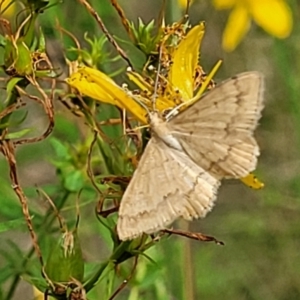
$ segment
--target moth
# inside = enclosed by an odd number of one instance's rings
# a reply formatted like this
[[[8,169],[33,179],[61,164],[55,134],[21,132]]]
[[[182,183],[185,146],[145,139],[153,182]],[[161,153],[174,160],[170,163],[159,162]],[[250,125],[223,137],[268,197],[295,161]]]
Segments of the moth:
[[[168,120],[164,120],[158,111],[149,112],[150,127],[152,135],[121,201],[117,226],[118,235],[121,240],[133,239],[144,233],[150,234],[165,228],[180,216],[188,220],[205,216],[212,209],[222,178],[243,178],[256,168],[259,148],[253,134],[260,118],[263,107],[263,97],[264,83],[263,76],[257,72],[246,72],[238,75],[218,85],[193,104],[183,111]]]

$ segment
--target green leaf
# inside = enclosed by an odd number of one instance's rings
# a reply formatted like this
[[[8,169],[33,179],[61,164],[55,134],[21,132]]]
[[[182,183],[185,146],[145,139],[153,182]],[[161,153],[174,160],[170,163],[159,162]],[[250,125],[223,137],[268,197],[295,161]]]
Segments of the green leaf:
[[[40,277],[33,277],[25,274],[21,276],[23,280],[27,281],[29,283],[34,286],[39,290],[44,293],[46,290],[47,289],[49,288],[44,278]]]
[[[15,274],[11,267],[12,263],[7,263],[6,261],[6,263],[0,270],[0,284],[2,284],[8,280],[8,279],[13,277]],[[5,257],[6,256],[2,255],[4,258],[5,260]],[[5,298],[1,298],[0,296],[0,299],[4,299]]]
[[[3,123],[0,124],[0,129],[5,128],[9,126],[13,126],[20,125],[26,118],[28,114],[28,112],[26,112],[25,111],[24,116],[23,115],[20,119],[13,122],[9,122]]]
[[[26,128],[28,129],[24,129],[13,133],[10,133],[6,135],[5,136],[6,139],[16,139],[20,138],[24,136],[31,131],[33,130],[29,128]]]
[[[108,260],[106,262],[99,264],[94,273],[87,279],[85,281],[84,287],[87,292],[91,290],[96,284],[99,284],[102,279],[106,278],[106,277],[110,272],[114,270],[115,266],[114,262]]]
[[[45,37],[43,31],[41,27],[39,27],[39,43],[38,48],[39,52],[44,53],[46,52],[46,42]]]
[[[77,192],[83,188],[84,184],[85,179],[84,176],[80,170],[75,170],[74,172],[70,172],[65,179],[64,184],[65,188],[70,191],[73,192]]]
[[[7,36],[6,39],[5,47],[4,52],[4,61],[5,69],[8,69],[13,64],[15,59],[16,59],[16,50],[14,46],[11,38]]]
[[[1,222],[0,225],[0,233],[3,232],[22,226],[25,224],[24,218],[20,218],[18,219],[5,222]]]
[[[69,153],[69,148],[59,140],[55,138],[51,138],[50,141],[51,144],[55,151],[56,156],[58,156],[58,158],[63,158],[61,159],[67,160],[71,158],[70,154]]]
[[[24,79],[20,77],[12,77],[14,78],[10,79],[6,86],[7,95],[7,99],[3,102],[6,103],[9,101],[10,95],[14,90],[16,85],[18,85],[16,84]]]

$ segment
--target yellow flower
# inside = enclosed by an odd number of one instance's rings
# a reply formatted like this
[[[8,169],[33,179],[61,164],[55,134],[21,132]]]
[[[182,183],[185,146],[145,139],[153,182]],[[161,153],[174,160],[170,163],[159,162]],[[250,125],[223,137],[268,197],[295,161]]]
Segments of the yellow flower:
[[[69,85],[76,89],[83,94],[92,98],[99,101],[110,104],[115,105],[132,113],[139,121],[143,123],[147,123],[146,112],[130,95],[119,86],[108,76],[102,72],[92,68],[86,67],[81,67],[66,80]]]
[[[93,98],[102,102],[110,103],[128,111],[140,121],[145,124],[147,123],[147,111],[144,106],[152,110],[152,104],[151,100],[154,93],[156,93],[155,106],[160,111],[169,108],[173,108],[178,105],[187,102],[191,103],[199,98],[203,92],[206,85],[204,84],[193,99],[193,92],[195,88],[195,74],[198,63],[199,49],[205,29],[204,22],[192,28],[175,49],[172,49],[171,57],[172,63],[170,67],[168,75],[160,78],[164,83],[163,91],[154,91],[154,85],[149,84],[145,79],[136,72],[128,71],[129,79],[137,85],[144,94],[134,96],[131,92],[125,90],[119,86],[109,77],[105,74],[95,69],[87,67],[83,67],[66,79],[67,83],[83,94]],[[208,83],[213,74],[208,77]],[[138,102],[143,104],[139,106]],[[146,90],[147,95],[144,95]]]
[[[291,32],[293,23],[291,10],[285,0],[213,0],[214,6],[218,9],[232,9],[225,29],[223,33],[223,48],[227,51],[231,51],[235,49],[249,29],[252,20],[264,29],[268,33],[278,38],[286,38]]]
[[[161,111],[165,109],[169,109],[179,105],[185,104],[189,105],[200,98],[204,91],[220,64],[219,62],[216,67],[209,75],[206,81],[202,85],[198,92],[194,96],[194,90],[198,88],[196,83],[197,79],[195,75],[198,66],[199,50],[204,34],[205,26],[204,21],[191,29],[185,37],[183,37],[178,46],[170,50],[171,60],[170,67],[168,73],[165,77],[160,76],[160,78],[163,83],[164,88],[161,93],[160,90],[156,91],[156,108]],[[142,77],[135,73],[128,73],[129,78],[142,90],[149,90],[151,95],[154,93],[154,86],[149,85]]]

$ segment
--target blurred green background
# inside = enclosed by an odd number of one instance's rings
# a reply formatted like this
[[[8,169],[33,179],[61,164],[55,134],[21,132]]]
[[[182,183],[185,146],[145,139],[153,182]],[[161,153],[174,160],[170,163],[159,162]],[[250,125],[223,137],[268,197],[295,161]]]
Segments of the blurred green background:
[[[300,149],[300,62],[299,58],[300,22],[300,5],[298,1],[286,1],[291,7],[294,23],[292,33],[288,38],[280,40],[270,35],[253,23],[249,32],[233,52],[227,53],[222,49],[221,37],[230,11],[216,10],[209,0],[196,0],[189,11],[192,25],[205,20],[207,28],[202,45],[200,63],[208,73],[217,60],[222,59],[223,63],[215,79],[217,83],[242,71],[256,70],[264,73],[266,82],[265,99],[265,109],[256,134],[261,150],[256,176],[266,184],[263,190],[252,190],[238,181],[225,181],[221,187],[215,208],[205,219],[193,221],[188,225],[180,221],[179,226],[211,235],[224,242],[225,246],[186,240],[182,238],[171,237],[159,243],[147,253],[157,264],[152,263],[141,256],[136,275],[117,299],[262,299],[276,299],[285,300],[300,299],[300,223],[299,219],[300,167],[299,153]],[[61,67],[64,49],[70,46],[70,40],[61,37],[55,27],[56,20],[82,41],[84,33],[100,36],[101,32],[97,25],[78,1],[69,0],[46,11],[39,20],[46,35],[48,52],[56,67]],[[52,162],[55,153],[49,139],[38,144],[21,146],[17,153],[21,182],[31,196],[35,186],[50,188],[58,181]],[[106,258],[110,251],[105,231],[94,219],[94,207],[97,200],[87,195],[85,204],[81,209],[81,220],[79,234],[82,241],[84,257],[91,265]],[[61,105],[56,102],[56,127],[53,136],[70,144],[80,144],[81,137],[85,135],[85,126]],[[23,215],[11,190],[6,162],[0,156],[0,204],[0,221],[7,221],[8,210],[14,210],[14,217]],[[136,22],[138,17],[147,22],[159,15],[160,0],[119,0],[129,19]],[[108,0],[91,1],[111,33],[122,38],[126,35],[119,19]],[[13,241],[26,252],[32,243],[25,229],[15,228],[1,234],[0,250],[2,254],[11,247],[9,241]],[[32,287],[23,280],[12,299],[33,299]],[[181,13],[176,0],[168,2],[166,19],[169,23],[179,20]],[[29,114],[28,125],[38,129],[44,121],[35,110]],[[120,42],[135,64],[143,58],[135,50]],[[34,195],[30,201],[33,211],[43,209],[43,204]],[[88,299],[102,299],[100,286],[88,295]],[[23,268],[20,266],[11,266],[5,257],[0,255],[0,269],[9,264],[12,268]],[[10,285],[6,281],[2,289]]]

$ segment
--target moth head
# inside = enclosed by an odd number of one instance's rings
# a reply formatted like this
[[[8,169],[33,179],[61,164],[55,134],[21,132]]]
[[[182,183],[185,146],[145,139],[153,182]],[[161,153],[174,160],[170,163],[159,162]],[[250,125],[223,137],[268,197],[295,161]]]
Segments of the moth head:
[[[162,113],[157,110],[155,110],[148,113],[148,121],[151,127],[152,127],[164,122],[164,118]]]

